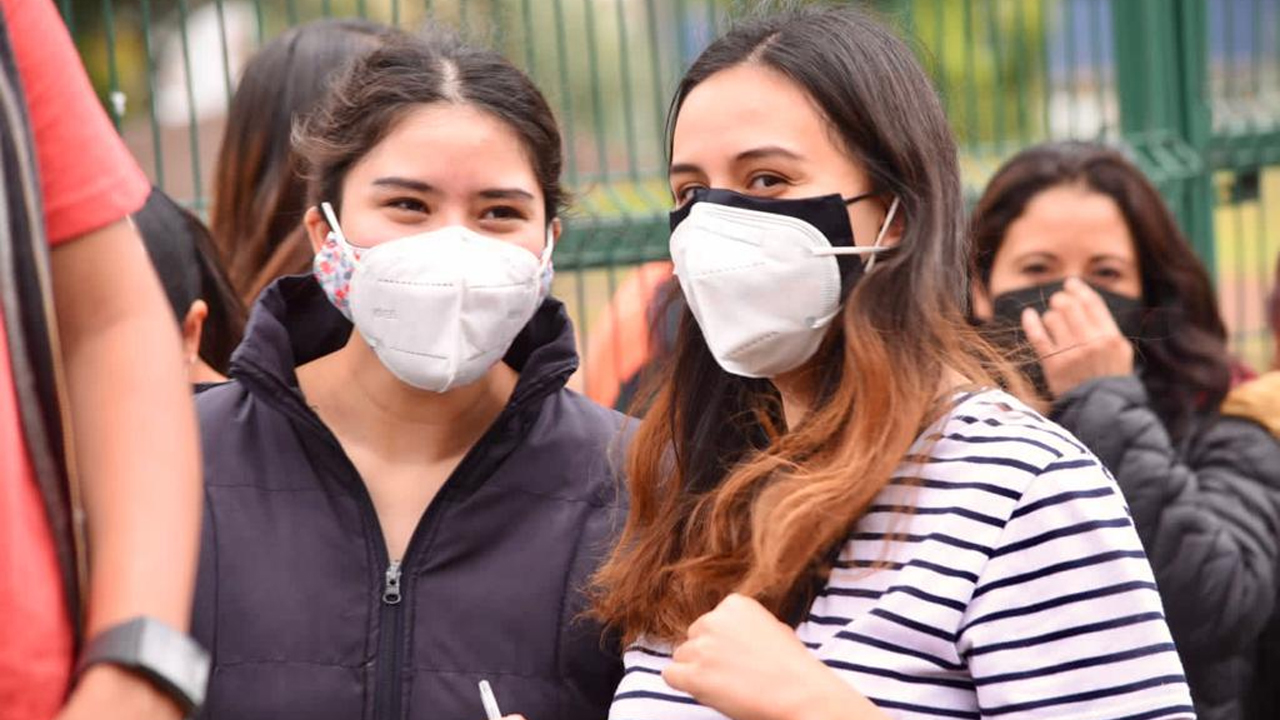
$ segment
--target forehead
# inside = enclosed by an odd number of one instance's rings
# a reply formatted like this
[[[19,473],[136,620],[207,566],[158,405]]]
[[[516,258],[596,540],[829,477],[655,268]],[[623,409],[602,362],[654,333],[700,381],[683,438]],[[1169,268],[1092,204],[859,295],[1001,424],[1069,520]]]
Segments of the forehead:
[[[1023,213],[1008,228],[1001,252],[1011,257],[1036,252],[1083,259],[1106,255],[1132,260],[1136,255],[1135,244],[1121,209],[1109,196],[1078,185],[1060,185],[1040,192],[1029,201]]]
[[[716,72],[690,91],[679,110],[673,133],[672,164],[690,163],[699,164],[721,156],[734,156],[743,151],[766,145],[782,145],[808,156],[818,151],[838,152],[829,123],[817,104],[801,86],[777,71],[759,64],[747,63]]]
[[[415,107],[393,124],[389,132],[352,167],[347,179],[370,181],[379,177],[395,176],[422,180],[442,189],[457,186],[513,187],[524,189],[541,197],[530,156],[516,131],[508,124],[492,114],[470,105],[449,103],[435,103]]]

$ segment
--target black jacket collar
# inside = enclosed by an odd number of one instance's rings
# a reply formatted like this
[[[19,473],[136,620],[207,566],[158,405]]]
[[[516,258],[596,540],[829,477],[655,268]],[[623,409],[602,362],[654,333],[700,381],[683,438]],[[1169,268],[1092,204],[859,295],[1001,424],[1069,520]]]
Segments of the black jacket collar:
[[[231,358],[230,377],[243,383],[253,392],[271,395],[290,390],[296,392],[298,384],[294,368],[342,348],[354,327],[330,302],[311,275],[295,275],[281,278],[265,289],[253,307],[243,341]],[[511,405],[520,405],[540,399],[561,389],[579,365],[572,325],[562,302],[549,297],[513,342],[504,359],[520,376],[511,400]]]

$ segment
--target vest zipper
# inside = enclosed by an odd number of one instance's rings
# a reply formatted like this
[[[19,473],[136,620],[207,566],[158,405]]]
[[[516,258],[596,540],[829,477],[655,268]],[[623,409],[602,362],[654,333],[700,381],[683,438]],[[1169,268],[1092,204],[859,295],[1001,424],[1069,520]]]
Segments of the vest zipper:
[[[397,560],[390,563],[385,573],[384,591],[382,599],[384,604],[389,605],[398,605],[401,601],[400,581],[401,571],[401,562]]]
[[[366,486],[336,437],[303,402],[287,403],[284,408],[296,418],[310,426],[336,456],[352,483],[351,487],[371,527],[378,528],[374,546],[378,559],[387,563],[380,595],[380,624],[375,671],[374,720],[400,720],[402,713],[402,699],[400,690],[406,629],[404,618],[404,589],[402,583],[402,568],[415,554],[417,546],[424,541],[421,537],[434,529],[435,519],[441,511],[439,497],[470,474],[469,465],[473,455],[484,450],[490,435],[497,429],[508,425],[522,399],[514,396],[494,421],[493,425],[467,454],[447,479],[418,522],[400,560],[391,560],[381,529],[381,523]]]
[[[399,689],[402,661],[402,646],[404,639],[401,581],[401,560],[392,560],[384,573],[384,583],[381,601],[381,637],[378,644],[378,656],[376,664],[376,699],[378,707],[375,716],[386,720],[395,720],[400,717],[400,694]]]

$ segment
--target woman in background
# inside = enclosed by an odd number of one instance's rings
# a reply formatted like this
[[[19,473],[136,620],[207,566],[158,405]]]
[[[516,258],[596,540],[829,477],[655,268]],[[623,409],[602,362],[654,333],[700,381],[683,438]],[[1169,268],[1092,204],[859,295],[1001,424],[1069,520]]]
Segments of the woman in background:
[[[1209,277],[1154,187],[1117,151],[1090,143],[1070,142],[1037,146],[1017,154],[994,175],[973,213],[975,312],[990,336],[1021,357],[1049,408],[1049,416],[1078,437],[1114,475],[1154,569],[1166,613],[1201,720],[1242,719],[1260,635],[1272,615],[1277,599],[1277,558],[1280,553],[1280,446],[1259,423],[1218,413],[1233,377],[1225,332]]]
[[[292,156],[291,134],[294,123],[308,114],[325,94],[334,75],[353,59],[377,46],[393,29],[361,18],[320,19],[287,30],[263,47],[246,66],[231,103],[215,173],[209,225],[232,286],[244,305],[249,307],[262,289],[279,276],[308,272],[313,253],[300,224],[306,207],[306,188],[297,160]]]

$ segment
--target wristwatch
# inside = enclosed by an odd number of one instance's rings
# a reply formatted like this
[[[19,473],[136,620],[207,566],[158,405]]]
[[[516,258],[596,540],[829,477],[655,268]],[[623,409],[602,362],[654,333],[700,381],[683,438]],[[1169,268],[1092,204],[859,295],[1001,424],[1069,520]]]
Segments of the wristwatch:
[[[191,715],[203,704],[210,667],[210,657],[193,638],[152,617],[139,617],[107,629],[96,636],[89,642],[77,666],[76,675],[80,676],[90,666],[101,663],[115,664],[146,678],[178,703],[185,715]]]

